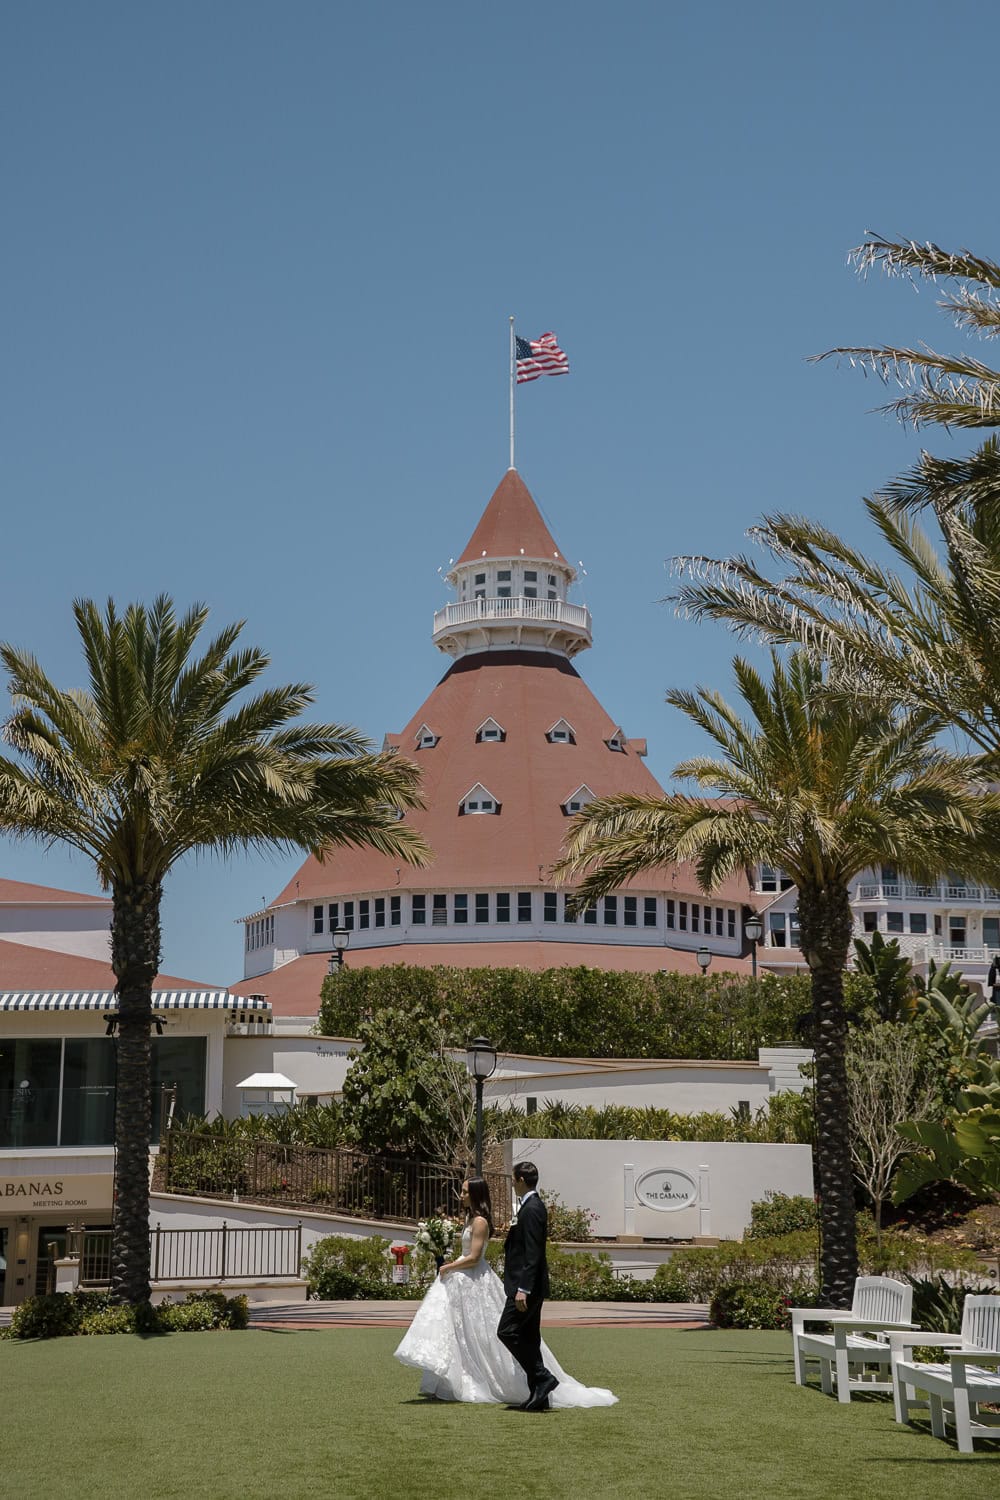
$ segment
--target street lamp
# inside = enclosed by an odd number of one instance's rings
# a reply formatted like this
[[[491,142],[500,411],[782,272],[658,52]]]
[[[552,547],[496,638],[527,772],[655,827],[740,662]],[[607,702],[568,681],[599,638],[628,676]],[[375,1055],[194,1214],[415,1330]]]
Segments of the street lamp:
[[[475,1176],[482,1177],[483,1132],[482,1123],[483,1097],[483,1084],[495,1071],[497,1064],[497,1051],[488,1040],[478,1036],[467,1045],[467,1069],[475,1084],[476,1096],[475,1135]]]
[[[334,951],[329,960],[328,967],[328,973],[332,975],[343,967],[344,959],[344,952],[348,947],[350,939],[350,931],[344,927],[336,927],[332,934],[332,939]]]
[[[703,976],[707,975],[708,969],[712,960],[712,953],[707,947],[703,946],[696,951],[696,958]]]
[[[755,980],[757,976],[757,946],[763,934],[763,924],[758,914],[754,913],[745,920],[743,928],[744,934],[751,945],[752,976]]]

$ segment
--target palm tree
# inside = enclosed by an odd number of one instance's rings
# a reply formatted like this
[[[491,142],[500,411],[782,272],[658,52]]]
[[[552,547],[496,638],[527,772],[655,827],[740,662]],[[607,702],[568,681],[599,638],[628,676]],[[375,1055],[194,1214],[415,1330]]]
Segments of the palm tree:
[[[346,726],[295,722],[314,697],[303,684],[266,688],[234,707],[234,701],[262,675],[270,659],[255,647],[233,650],[243,623],[226,626],[197,658],[193,653],[209,611],[199,604],[178,619],[171,599],[161,595],[150,608],[134,603],[121,616],[111,601],[103,615],[90,600],[76,600],[73,609],[89,677],[87,691],[57,689],[33,657],[9,644],[0,646],[14,706],[3,732],[16,757],[0,756],[0,829],[16,837],[67,844],[93,859],[100,882],[112,895],[111,959],[118,999],[117,1188],[112,1240],[112,1289],[117,1300],[138,1303],[149,1297],[148,1166],[151,990],[161,959],[160,913],[165,877],[182,856],[194,852],[283,847],[316,852],[318,858],[335,846],[362,844],[410,862],[425,863],[429,853],[421,838],[399,818],[406,809],[419,806],[417,768],[393,755],[375,755],[357,731]]]
[[[722,759],[694,758],[676,767],[675,776],[692,779],[719,798],[614,796],[595,800],[573,820],[557,875],[579,879],[575,902],[584,906],[646,870],[682,861],[692,861],[700,885],[708,892],[733,873],[762,864],[782,869],[797,887],[801,946],[811,977],[817,1124],[815,1156],[821,1209],[823,1294],[833,1306],[849,1306],[857,1268],[845,1060],[846,1020],[842,985],[853,929],[848,884],[861,870],[886,862],[916,879],[929,879],[944,869],[976,871],[984,823],[997,821],[1000,799],[979,797],[969,788],[973,762],[946,755],[932,744],[939,723],[930,713],[896,713],[889,702],[855,701],[825,692],[824,671],[808,652],[798,651],[784,663],[773,653],[770,683],[741,658],[733,662],[737,683],[754,721],[747,724],[714,690],[671,691],[666,698],[703,729],[722,751]]]
[[[1000,762],[1000,504],[943,504],[936,510],[944,546],[942,556],[926,532],[885,498],[865,500],[866,509],[895,558],[895,566],[882,566],[823,525],[804,517],[779,514],[767,517],[749,532],[778,566],[773,578],[747,556],[719,560],[700,556],[676,560],[688,577],[671,599],[690,618],[723,620],[745,636],[776,643],[805,645],[831,662],[832,680],[852,696],[865,695],[933,713],[982,752],[991,775]]]
[[[925,346],[918,349],[880,345],[872,346],[840,346],[816,358],[842,357],[888,384],[895,383],[908,392],[884,408],[915,427],[937,424],[947,428],[1000,426],[1000,373],[969,355],[943,355]],[[876,267],[888,275],[958,283],[955,292],[938,304],[962,328],[989,338],[1000,333],[1000,265],[966,251],[948,252],[930,242],[891,241],[869,231],[865,243],[851,251],[850,258],[863,276]]]

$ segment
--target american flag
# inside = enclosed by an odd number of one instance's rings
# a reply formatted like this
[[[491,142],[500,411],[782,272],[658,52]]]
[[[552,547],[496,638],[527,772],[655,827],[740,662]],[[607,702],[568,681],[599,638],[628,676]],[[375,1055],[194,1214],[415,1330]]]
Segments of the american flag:
[[[558,375],[569,372],[568,358],[559,347],[556,336],[552,331],[541,335],[537,340],[530,341],[515,335],[516,349],[516,382],[520,383],[534,380],[544,375]]]

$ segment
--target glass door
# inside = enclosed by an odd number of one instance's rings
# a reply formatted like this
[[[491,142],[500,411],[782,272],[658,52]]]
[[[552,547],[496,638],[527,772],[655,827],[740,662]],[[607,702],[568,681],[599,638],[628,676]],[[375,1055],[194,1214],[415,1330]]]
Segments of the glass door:
[[[9,1290],[6,1285],[8,1263],[12,1257],[13,1227],[11,1223],[0,1220],[0,1305],[11,1305],[13,1301],[13,1286]]]

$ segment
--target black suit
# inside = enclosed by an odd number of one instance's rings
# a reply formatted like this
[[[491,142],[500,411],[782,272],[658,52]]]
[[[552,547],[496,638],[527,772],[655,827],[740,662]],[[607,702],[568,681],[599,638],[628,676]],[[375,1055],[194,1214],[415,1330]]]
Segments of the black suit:
[[[543,1302],[549,1291],[549,1277],[546,1259],[547,1211],[541,1198],[535,1192],[524,1199],[506,1238],[504,1257],[504,1284],[507,1300],[497,1328],[498,1337],[525,1371],[531,1393],[543,1381],[550,1381],[551,1377],[541,1358],[541,1315]],[[515,1297],[519,1289],[527,1294],[527,1309],[523,1312],[516,1306]]]

